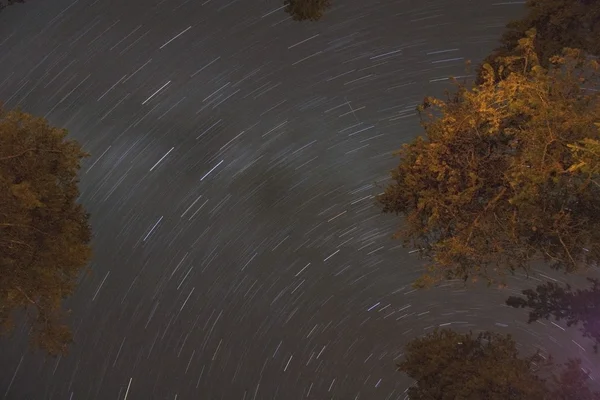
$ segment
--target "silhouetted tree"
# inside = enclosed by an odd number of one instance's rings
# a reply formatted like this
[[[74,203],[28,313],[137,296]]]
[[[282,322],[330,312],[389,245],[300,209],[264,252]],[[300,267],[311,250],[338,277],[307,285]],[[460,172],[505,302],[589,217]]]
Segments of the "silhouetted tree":
[[[324,14],[331,6],[331,0],[284,0],[285,11],[296,21],[307,21],[305,20],[316,21],[321,19]]]
[[[64,353],[71,340],[71,332],[63,320],[65,312],[61,306],[62,301],[73,292],[79,274],[89,261],[91,252],[90,244],[91,234],[87,215],[81,205],[75,203],[79,195],[77,174],[81,159],[86,156],[77,142],[65,139],[67,134],[66,130],[51,127],[45,119],[35,117],[17,110],[9,111],[0,108],[0,219],[0,323],[7,333],[11,331],[14,313],[20,310],[27,310],[33,344],[53,355]]]
[[[600,343],[600,282],[596,279],[587,278],[592,284],[589,289],[572,289],[570,285],[563,285],[551,282],[539,285],[535,289],[529,289],[521,291],[526,298],[513,296],[509,297],[505,304],[517,308],[526,308],[530,310],[528,323],[532,323],[540,319],[553,319],[557,321],[561,320],[565,322],[568,327],[581,324],[580,329],[583,335],[595,341],[594,348],[596,352]]]
[[[501,73],[508,71],[499,82],[491,67],[486,67],[485,83],[469,89],[458,83],[458,90],[446,100],[427,98],[419,109],[426,134],[401,147],[399,167],[392,171],[392,182],[378,198],[384,212],[400,214],[406,217],[397,235],[406,246],[418,249],[423,257],[431,262],[426,273],[415,285],[427,286],[445,279],[485,278],[492,283],[497,276],[520,269],[528,270],[531,260],[542,257],[553,267],[573,272],[583,263],[599,262],[600,258],[600,136],[600,92],[591,89],[598,87],[599,64],[589,60],[578,50],[566,49],[562,57],[554,57],[549,70],[542,67],[534,50],[535,32],[531,31],[519,42],[519,55],[501,60]],[[520,62],[531,67],[523,70],[514,67]]]

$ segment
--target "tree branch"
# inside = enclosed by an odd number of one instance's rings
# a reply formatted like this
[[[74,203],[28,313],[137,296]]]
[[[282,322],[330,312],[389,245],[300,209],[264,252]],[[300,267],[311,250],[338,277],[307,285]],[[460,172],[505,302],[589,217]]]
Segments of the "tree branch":
[[[479,213],[471,225],[469,229],[469,234],[467,238],[466,243],[468,244],[472,235],[474,229],[478,222],[478,221],[482,215],[488,211],[490,207],[491,207],[504,195],[508,188],[504,187],[503,187],[496,197],[488,202],[483,211]]]
[[[569,258],[573,264],[573,267],[577,266],[576,265],[576,263],[571,254],[569,250],[563,240],[561,235],[559,233],[558,236],[559,240],[566,252],[569,257]]]
[[[4,223],[0,223],[0,227],[4,226],[5,227],[18,227],[32,229],[37,231],[45,235],[49,235],[46,232],[42,231],[35,227],[28,225],[20,224]]]
[[[29,297],[19,286],[14,287],[32,304],[39,308],[40,308],[39,304],[34,300]]]
[[[28,148],[19,153],[13,155],[2,157],[0,157],[0,161],[3,161],[11,159],[20,157],[28,152],[37,150],[44,151],[50,153],[60,153],[62,154],[63,152],[59,150],[48,150],[37,148]]]
[[[32,246],[29,244],[21,241],[9,239],[6,239],[6,241],[12,244],[16,244],[28,247],[32,250],[34,249],[33,246]]]
[[[37,149],[35,148],[28,148],[21,152],[14,155],[2,157],[0,157],[0,161],[4,161],[10,159],[16,158],[21,156],[30,151],[33,151]]]

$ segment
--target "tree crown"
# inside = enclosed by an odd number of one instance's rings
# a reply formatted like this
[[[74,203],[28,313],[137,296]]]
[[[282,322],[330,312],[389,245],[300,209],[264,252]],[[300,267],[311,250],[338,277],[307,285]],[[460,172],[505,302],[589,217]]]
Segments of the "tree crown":
[[[600,185],[598,176],[600,161],[599,143],[600,99],[598,91],[588,90],[598,87],[598,62],[589,59],[579,50],[565,49],[563,56],[552,57],[550,69],[541,66],[534,50],[535,30],[519,41],[518,55],[502,58],[499,70],[500,80],[491,66],[485,66],[484,83],[470,89],[457,83],[457,91],[445,100],[426,98],[419,110],[426,134],[403,146],[399,152],[400,164],[392,173],[393,182],[378,199],[385,211],[405,215],[404,227],[396,234],[408,245],[420,250],[422,256],[432,261],[426,275],[416,284],[428,285],[443,279],[483,277],[491,282],[500,275],[520,268],[527,270],[531,260],[540,255],[554,267],[572,271],[584,264],[600,260]]]
[[[79,274],[90,258],[91,251],[90,246],[91,235],[87,214],[76,201],[79,195],[77,174],[81,159],[87,155],[74,140],[66,140],[67,131],[51,127],[45,119],[34,117],[18,110],[8,111],[0,108],[0,209],[0,324],[10,332],[15,311],[28,309],[29,322],[32,326],[32,341],[52,355],[63,353],[71,339],[71,332],[63,322],[64,312],[61,308],[62,300],[73,292]]]

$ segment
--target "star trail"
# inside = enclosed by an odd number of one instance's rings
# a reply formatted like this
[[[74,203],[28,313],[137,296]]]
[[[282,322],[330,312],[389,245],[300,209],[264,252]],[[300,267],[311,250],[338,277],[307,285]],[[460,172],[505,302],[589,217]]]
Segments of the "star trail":
[[[471,1],[338,1],[319,23],[294,23],[276,1],[220,0],[196,1],[33,0],[7,8],[0,13],[0,97],[7,108],[20,107],[68,130],[91,155],[81,168],[81,201],[89,211],[94,232],[94,258],[75,295],[68,301],[75,340],[67,356],[46,360],[28,351],[23,327],[1,343],[0,395],[7,399],[403,399],[410,382],[394,369],[407,341],[439,325],[465,329],[510,329],[524,346],[545,347],[555,352],[587,354],[573,332],[554,323],[527,325],[523,315],[502,305],[507,292],[488,288],[467,290],[450,284],[432,291],[415,291],[410,284],[421,272],[422,262],[390,237],[401,221],[379,211],[373,200],[397,161],[392,152],[421,132],[414,107],[427,95],[442,95],[452,76],[467,77],[465,60],[480,61],[495,47],[505,24],[523,12],[523,2]],[[530,286],[517,275],[510,290]]]

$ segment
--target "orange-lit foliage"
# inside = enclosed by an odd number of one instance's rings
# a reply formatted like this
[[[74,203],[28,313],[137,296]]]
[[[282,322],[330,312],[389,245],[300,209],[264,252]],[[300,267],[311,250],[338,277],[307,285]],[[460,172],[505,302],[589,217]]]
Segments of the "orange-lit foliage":
[[[324,14],[331,6],[331,0],[285,0],[284,4],[285,6],[285,10],[295,21],[307,21],[305,20],[315,21],[320,20]]]
[[[49,126],[46,120],[18,111],[7,111],[0,108],[0,323],[7,333],[11,331],[14,313],[20,310],[27,310],[28,322],[31,326],[31,339],[35,345],[54,355],[63,353],[71,339],[71,332],[64,322],[65,312],[62,308],[61,302],[73,292],[79,274],[89,261],[91,252],[90,244],[91,234],[87,214],[76,201],[79,196],[77,174],[81,159],[86,156],[77,142],[65,139],[67,131]]]
[[[520,41],[517,55],[501,59],[500,72],[504,78],[498,80],[491,67],[487,66],[483,84],[470,88],[458,84],[457,91],[446,100],[428,98],[420,108],[425,134],[400,149],[400,164],[392,173],[393,182],[379,198],[385,212],[402,214],[405,218],[397,235],[407,246],[422,250],[421,255],[431,261],[427,272],[417,284],[426,286],[444,279],[484,278],[491,282],[506,273],[521,269],[527,270],[531,261],[541,256],[553,267],[573,272],[582,265],[600,261],[600,148],[599,142],[600,92],[588,89],[598,88],[598,62],[587,60],[580,51],[567,49],[562,56],[553,58],[549,69],[542,68],[534,50],[535,30]]]

